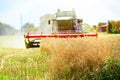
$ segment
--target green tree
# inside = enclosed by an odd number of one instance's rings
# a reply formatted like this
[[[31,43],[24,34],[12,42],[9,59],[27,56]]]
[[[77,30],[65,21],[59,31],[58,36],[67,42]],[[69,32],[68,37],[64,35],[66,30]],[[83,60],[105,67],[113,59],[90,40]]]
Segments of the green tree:
[[[116,21],[112,20],[109,20],[108,23],[108,32],[111,33],[117,33],[117,30]]]
[[[16,30],[14,28],[7,24],[0,22],[0,35],[11,35],[15,34]]]
[[[120,20],[116,22],[117,32],[120,33]]]
[[[98,26],[106,25],[106,22],[100,22],[99,21]]]
[[[28,32],[34,33],[36,30],[36,29],[32,23],[25,23],[21,29],[23,33],[24,31],[25,33]]]
[[[82,25],[84,31],[88,32],[93,31],[93,29],[89,24],[85,23]]]

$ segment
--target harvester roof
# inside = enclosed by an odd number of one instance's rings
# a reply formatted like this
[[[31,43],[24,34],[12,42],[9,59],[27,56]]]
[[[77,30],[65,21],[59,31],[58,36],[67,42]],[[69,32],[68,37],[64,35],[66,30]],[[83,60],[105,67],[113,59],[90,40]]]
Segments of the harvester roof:
[[[62,11],[59,9],[58,9],[56,14],[56,18],[62,17],[69,18],[70,17],[71,18],[75,18],[76,16],[75,10],[74,9],[71,11]]]

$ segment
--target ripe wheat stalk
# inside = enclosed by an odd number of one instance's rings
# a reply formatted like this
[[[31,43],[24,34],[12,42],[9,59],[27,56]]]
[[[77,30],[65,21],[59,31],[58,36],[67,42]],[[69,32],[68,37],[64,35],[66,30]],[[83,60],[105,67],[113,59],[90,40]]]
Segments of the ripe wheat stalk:
[[[104,60],[105,61],[108,57],[120,58],[119,52],[120,52],[117,48],[120,46],[120,38],[115,39],[111,38],[101,38],[89,37],[85,37],[83,38],[51,38],[43,39],[41,43],[41,51],[45,51],[51,55],[49,70],[50,74],[57,77],[64,72],[68,71],[69,73],[71,70],[72,69],[79,70],[85,72],[91,70],[93,70],[96,74],[100,72],[100,66]]]

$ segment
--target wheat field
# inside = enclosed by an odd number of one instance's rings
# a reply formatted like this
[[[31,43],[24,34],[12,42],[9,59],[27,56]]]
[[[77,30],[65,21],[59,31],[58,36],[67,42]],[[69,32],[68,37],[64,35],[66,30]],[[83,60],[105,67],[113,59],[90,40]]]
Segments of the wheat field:
[[[98,37],[100,38],[92,37],[85,37],[83,38],[54,38],[48,39],[50,38],[44,39],[42,40],[41,45],[41,51],[45,51],[51,55],[51,58],[49,62],[49,66],[48,71],[49,75],[48,75],[51,80],[89,80],[104,80],[116,79],[120,78],[119,72],[120,74],[120,61],[119,63],[120,57],[120,38],[110,37]],[[116,67],[116,63],[117,65],[118,63],[117,67],[119,70],[117,71],[115,71]],[[117,62],[115,61],[116,59],[117,61]],[[111,61],[110,63],[108,62]],[[105,67],[105,71],[104,69]]]
[[[108,35],[100,35],[98,38],[94,37],[87,37],[79,38],[81,37],[75,38],[50,38],[42,39],[41,42],[40,48],[36,48],[25,49],[24,47],[23,38],[17,37],[17,39],[13,36],[4,36],[0,37],[0,43],[1,41],[0,50],[0,80],[119,80],[120,78],[120,36]],[[18,45],[21,44],[20,46]]]

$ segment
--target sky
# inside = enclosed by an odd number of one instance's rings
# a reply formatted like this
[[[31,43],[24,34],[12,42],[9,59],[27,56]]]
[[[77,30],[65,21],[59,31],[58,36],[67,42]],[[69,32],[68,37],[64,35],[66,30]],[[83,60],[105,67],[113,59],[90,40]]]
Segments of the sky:
[[[40,24],[40,17],[44,15],[45,14],[55,14],[57,10],[57,9],[64,10],[72,10],[74,8],[76,12],[77,18],[82,18],[84,23],[87,23],[91,25],[97,25],[99,21],[100,22],[107,22],[109,20],[120,20],[120,0],[0,0],[0,22],[2,22],[8,24],[12,26],[16,29],[20,29],[22,25],[28,22],[34,24],[35,26],[39,26]]]

